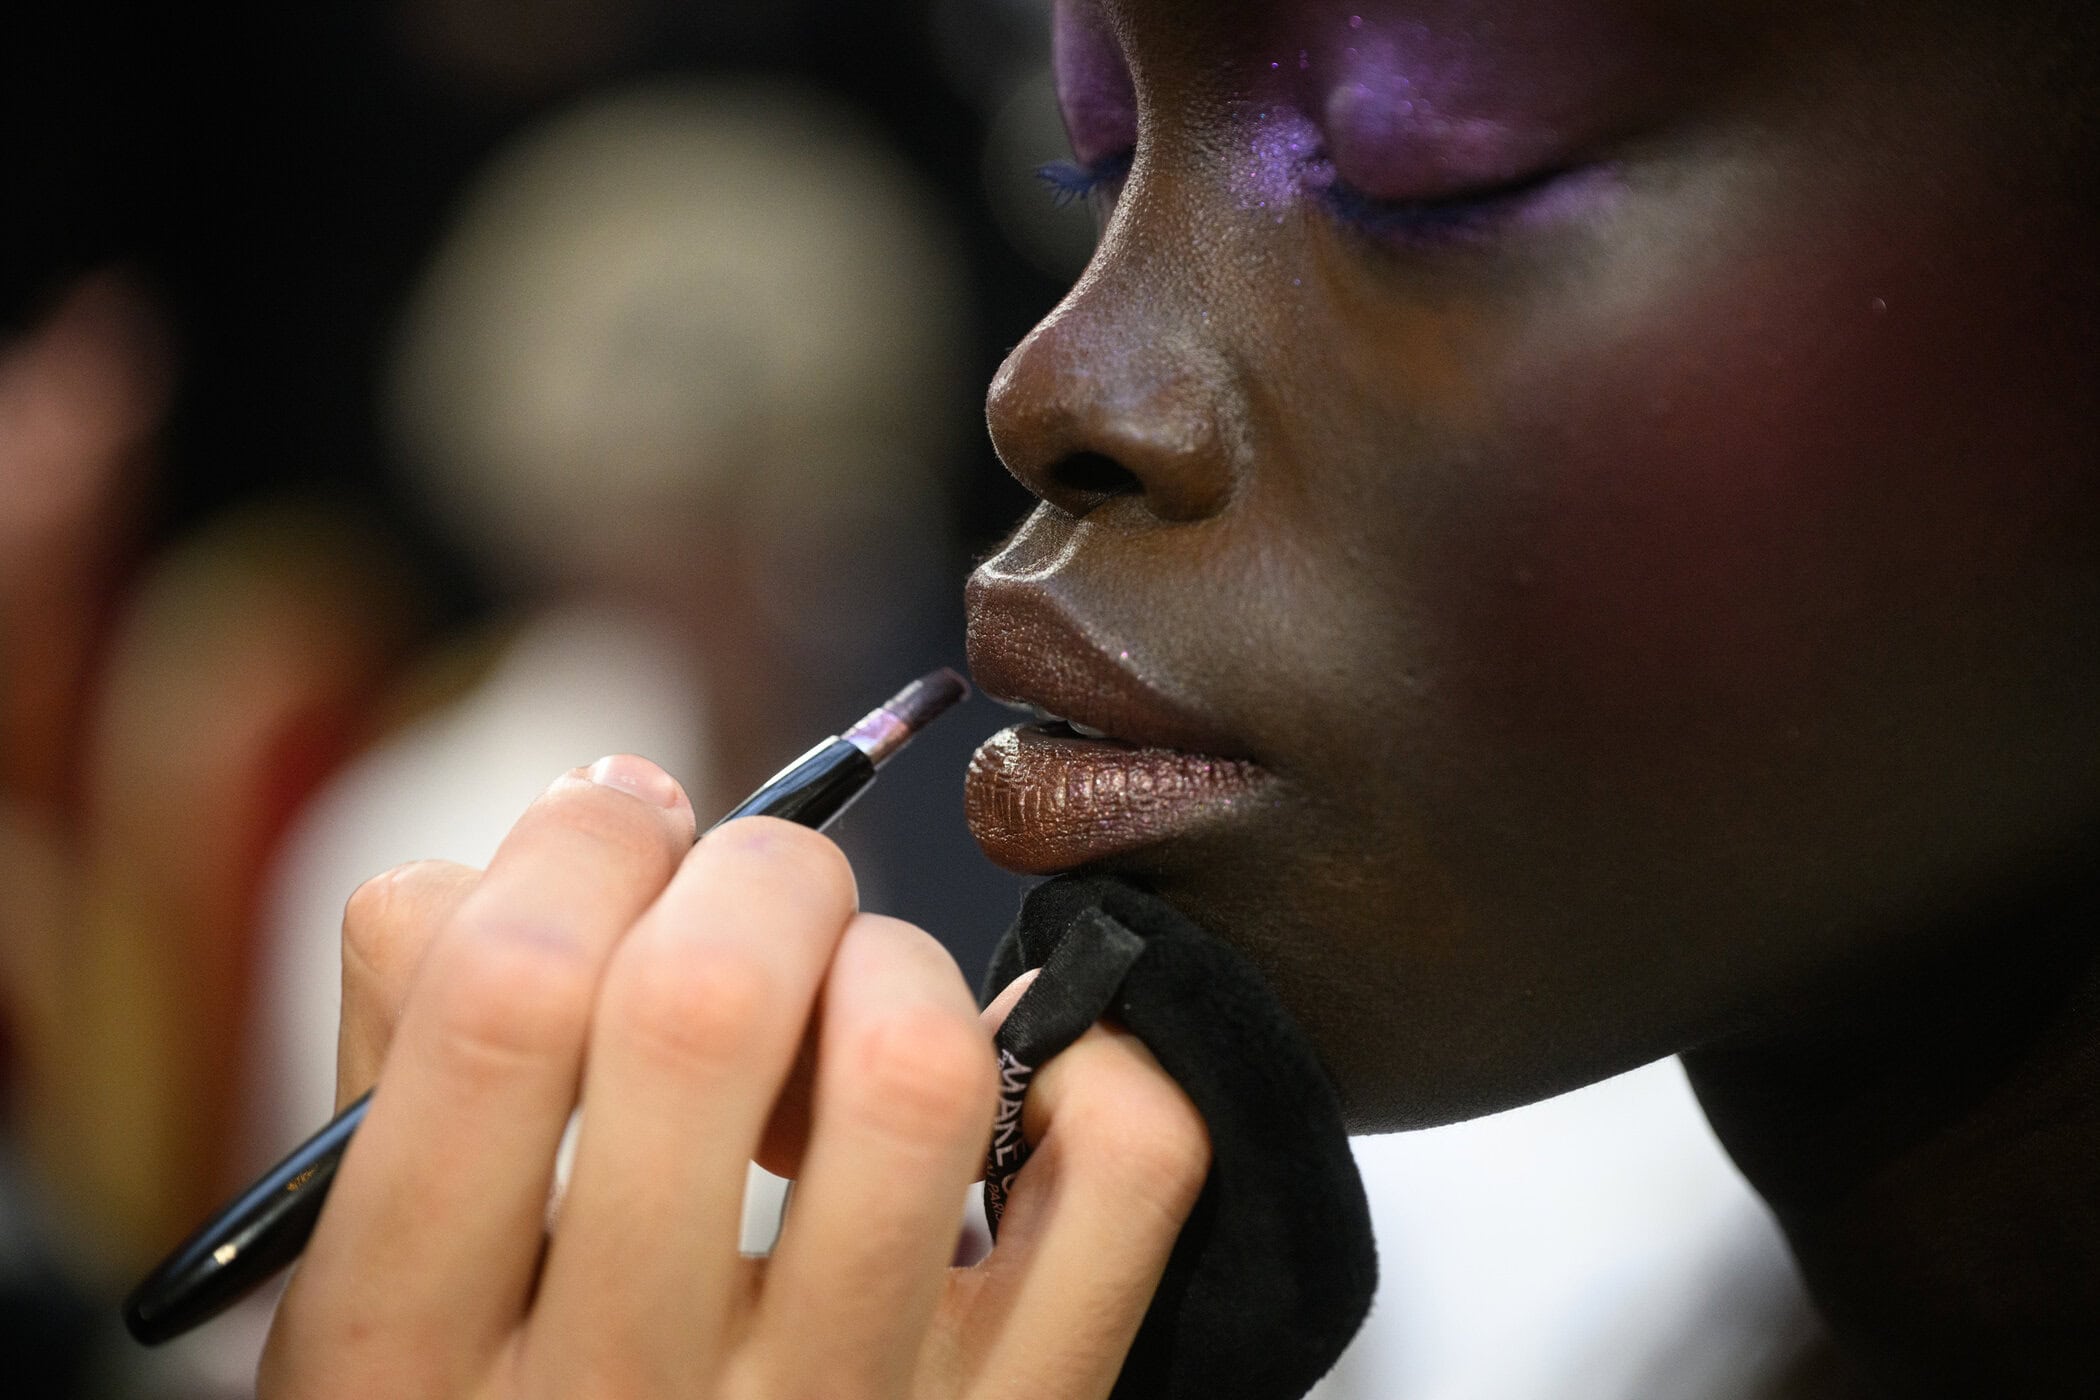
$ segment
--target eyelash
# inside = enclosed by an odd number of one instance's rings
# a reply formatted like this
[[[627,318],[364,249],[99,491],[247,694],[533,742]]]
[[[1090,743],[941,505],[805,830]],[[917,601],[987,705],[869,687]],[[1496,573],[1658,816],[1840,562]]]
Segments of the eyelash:
[[[1429,246],[1458,243],[1490,235],[1498,226],[1519,212],[1525,201],[1565,173],[1554,169],[1459,195],[1421,199],[1388,199],[1367,195],[1333,173],[1317,188],[1320,198],[1334,216],[1376,239]]]
[[[1060,208],[1110,192],[1128,173],[1135,153],[1125,151],[1083,166],[1075,161],[1057,160],[1038,166],[1033,174],[1048,187],[1053,205]]]

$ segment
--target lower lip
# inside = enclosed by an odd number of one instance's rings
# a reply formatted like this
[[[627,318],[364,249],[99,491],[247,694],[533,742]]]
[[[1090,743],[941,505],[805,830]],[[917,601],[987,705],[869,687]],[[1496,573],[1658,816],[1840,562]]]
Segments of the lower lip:
[[[1047,874],[1125,853],[1214,826],[1251,805],[1270,775],[1254,764],[1160,748],[1140,748],[1110,740],[1093,740],[1023,725],[997,733],[978,749],[968,769],[966,811],[974,837],[996,863],[1020,873]]]

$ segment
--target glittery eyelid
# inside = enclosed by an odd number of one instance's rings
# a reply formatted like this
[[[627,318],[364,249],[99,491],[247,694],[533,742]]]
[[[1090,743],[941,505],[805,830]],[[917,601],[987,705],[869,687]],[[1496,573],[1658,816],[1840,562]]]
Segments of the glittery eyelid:
[[[1060,208],[1103,192],[1127,176],[1134,154],[1126,150],[1089,164],[1066,160],[1051,161],[1036,168],[1035,177],[1049,187],[1053,204]]]

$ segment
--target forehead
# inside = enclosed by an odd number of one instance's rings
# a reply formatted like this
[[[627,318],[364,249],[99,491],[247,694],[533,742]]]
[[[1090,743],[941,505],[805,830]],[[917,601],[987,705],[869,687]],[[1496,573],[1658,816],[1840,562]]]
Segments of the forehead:
[[[1745,0],[1687,3],[1678,0],[1058,0],[1057,15],[1061,79],[1097,90],[1102,69],[1128,70],[1147,113],[1157,119],[1223,100],[1315,97],[1320,86],[1367,76],[1433,82],[1448,103],[1464,93],[1551,110],[1582,90],[1640,81],[1644,72],[1681,81],[1687,72],[1712,67],[1718,55],[1744,47],[1751,28]],[[1759,7],[1769,23],[1775,6]]]
[[[1768,117],[1784,107],[1830,131],[1894,120],[1926,129],[1954,120],[1966,144],[2020,164],[2048,154],[2085,156],[2100,139],[2094,76],[2100,57],[2100,7],[2087,0],[2010,0],[2004,5],[1966,6],[1941,0],[1412,0],[1055,0],[1060,49],[1135,82],[1136,108],[1155,130],[1229,110],[1238,101],[1321,100],[1323,91],[1368,69],[1372,79],[1433,81],[1442,103],[1581,128],[1651,120],[1667,113]]]
[[[1101,25],[1139,51],[1215,58],[1268,44],[1297,42],[1344,45],[1381,36],[1525,46],[1564,36],[1594,32],[1669,33],[1737,27],[1755,17],[1772,18],[1780,4],[1727,0],[1702,5],[1673,0],[1148,0],[1058,0],[1061,17]]]
[[[1783,62],[1817,50],[1871,47],[1877,59],[1928,49],[1959,50],[1978,59],[2015,48],[2031,52],[2036,37],[2060,47],[2068,30],[2087,36],[2096,26],[2087,19],[2068,20],[2051,0],[2010,0],[2002,6],[1966,7],[1929,0],[1857,0],[1833,5],[1824,0],[1055,0],[1060,28],[1090,30],[1113,37],[1139,81],[1181,86],[1193,81],[1219,82],[1265,71],[1288,72],[1302,56],[1309,63],[1367,46],[1484,65],[1521,59],[1577,66],[1614,56],[1643,55],[1671,64],[1698,55],[1715,64],[1767,55]]]
[[[1057,15],[1058,79],[1076,149],[1090,159],[1116,144],[1111,134],[1141,126],[1172,146],[1178,131],[1204,145],[1203,130],[1251,114],[1281,116],[1268,108],[1317,116],[1338,99],[1360,93],[1383,119],[1527,132],[1532,145],[1554,134],[1584,138],[1648,109],[1717,64],[1719,11],[1709,6],[1676,6],[1669,0],[1154,0],[1060,0]]]

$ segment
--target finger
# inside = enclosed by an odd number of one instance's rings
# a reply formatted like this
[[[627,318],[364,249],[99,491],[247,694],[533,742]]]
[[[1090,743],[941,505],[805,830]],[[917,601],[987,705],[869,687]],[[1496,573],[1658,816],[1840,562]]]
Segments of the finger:
[[[794,1179],[802,1175],[802,1163],[809,1136],[815,1059],[813,1038],[806,1035],[794,1066],[775,1103],[754,1160],[773,1175]],[[1015,1003],[1040,971],[1032,968],[1022,973],[979,1014],[979,1022],[987,1039],[994,1035]]]
[[[752,818],[720,827],[704,838],[613,960],[595,1014],[575,1163],[528,1335],[551,1395],[706,1393],[742,1277],[737,1249],[748,1163],[795,1056],[826,968],[853,913],[856,899],[851,870],[836,846],[813,832],[776,819]]]
[[[486,874],[429,947],[413,980],[371,1109],[349,1150],[280,1320],[350,1383],[416,1373],[444,1393],[460,1393],[521,1318],[542,1241],[541,1221],[555,1150],[575,1096],[583,1047],[600,973],[613,946],[662,888],[692,838],[692,811],[673,781],[646,760],[619,757],[567,775],[529,808],[499,847]]]
[[[800,1177],[810,1130],[812,1087],[815,1067],[814,1038],[806,1035],[794,1066],[776,1101],[754,1160],[771,1174],[792,1179]],[[989,1041],[1041,969],[1024,970],[979,1013],[979,1024]],[[972,1181],[982,1175],[983,1163],[979,1161]]]
[[[398,866],[360,885],[346,905],[342,933],[342,1005],[338,1048],[336,1104],[338,1110],[372,1086],[395,1028],[412,976],[437,931],[448,924],[482,876],[479,870],[452,862],[432,860]]]
[[[957,1304],[969,1314],[959,1327],[971,1372],[987,1376],[1027,1374],[1060,1378],[1046,1397],[1106,1394],[1147,1310],[1175,1241],[1208,1176],[1209,1138],[1198,1110],[1134,1035],[1113,1026],[1097,1025],[1042,1069],[1028,1089],[1023,1130],[1036,1146],[1014,1182],[996,1247],[980,1267],[961,1279]]]
[[[996,1094],[992,1045],[957,965],[935,940],[907,923],[864,915],[850,927],[826,979],[817,1044],[813,1133],[788,1220],[768,1267],[752,1341],[768,1394],[896,1395],[905,1392],[956,1246],[965,1194],[982,1158]]]

